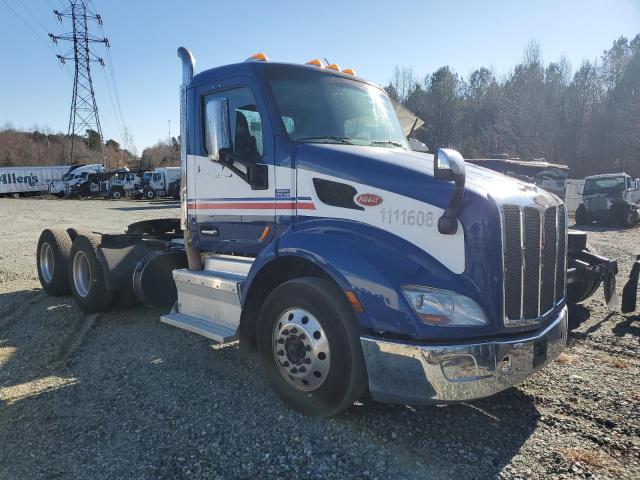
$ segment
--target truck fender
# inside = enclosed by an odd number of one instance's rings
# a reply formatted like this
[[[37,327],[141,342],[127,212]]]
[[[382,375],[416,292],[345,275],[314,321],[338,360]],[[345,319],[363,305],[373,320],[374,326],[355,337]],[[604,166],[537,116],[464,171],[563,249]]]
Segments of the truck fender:
[[[363,307],[363,312],[354,314],[362,327],[376,331],[384,331],[407,336],[417,336],[416,319],[398,286],[410,283],[451,286],[455,274],[424,252],[401,238],[363,224],[349,221],[319,219],[304,222],[302,227],[291,229],[263,250],[256,259],[241,290],[243,313],[241,320],[241,331],[258,316],[260,305],[273,288],[284,281],[300,276],[317,275],[331,279],[343,292],[352,291]]]

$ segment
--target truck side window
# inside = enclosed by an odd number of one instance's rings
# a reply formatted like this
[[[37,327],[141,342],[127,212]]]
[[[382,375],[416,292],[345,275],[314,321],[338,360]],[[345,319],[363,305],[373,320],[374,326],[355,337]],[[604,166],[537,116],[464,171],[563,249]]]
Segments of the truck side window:
[[[209,110],[208,105],[213,99],[226,98],[228,103],[232,149],[232,154],[240,160],[253,163],[259,161],[263,155],[263,144],[261,116],[257,108],[253,94],[247,87],[239,87],[211,94],[205,96],[204,121],[205,139],[208,135],[208,122],[206,117]]]

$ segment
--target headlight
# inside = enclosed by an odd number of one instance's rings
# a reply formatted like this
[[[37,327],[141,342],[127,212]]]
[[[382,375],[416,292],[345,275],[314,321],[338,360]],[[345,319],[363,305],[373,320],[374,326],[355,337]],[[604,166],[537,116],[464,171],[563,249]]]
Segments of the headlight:
[[[403,292],[417,315],[427,324],[445,326],[481,326],[487,324],[487,320],[481,308],[470,298],[450,291],[416,286],[402,287]]]

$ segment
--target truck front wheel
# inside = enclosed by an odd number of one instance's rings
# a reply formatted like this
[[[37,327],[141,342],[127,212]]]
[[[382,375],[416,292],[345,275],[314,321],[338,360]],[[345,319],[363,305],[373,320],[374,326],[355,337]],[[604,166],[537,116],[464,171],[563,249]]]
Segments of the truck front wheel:
[[[367,378],[357,322],[343,293],[332,283],[324,279],[312,277],[305,277],[289,281],[277,287],[267,298],[261,311],[258,327],[258,351],[262,368],[269,383],[280,399],[290,407],[304,414],[314,416],[329,416],[338,414],[352,405],[366,390]]]
[[[590,223],[589,213],[588,212],[584,204],[580,204],[577,209],[575,213],[575,220],[577,225],[585,225],[589,223]]]
[[[97,256],[100,243],[100,236],[92,233],[83,233],[76,237],[71,248],[68,271],[69,275],[69,282],[73,296],[81,310],[86,313],[107,311],[113,302],[114,292],[106,289],[106,284],[101,265]]]
[[[628,205],[620,209],[620,219],[622,227],[629,228],[633,227],[636,223],[636,217],[637,213],[632,206]]]
[[[61,296],[69,293],[69,286],[67,270],[67,265],[72,243],[70,236],[66,230],[59,228],[53,228],[51,229],[45,229],[41,234],[38,242],[37,253],[37,267],[39,280],[45,292],[50,295],[55,296]]]
[[[154,199],[156,195],[155,196],[155,191],[152,189],[150,189],[145,191],[145,197],[150,200]]]

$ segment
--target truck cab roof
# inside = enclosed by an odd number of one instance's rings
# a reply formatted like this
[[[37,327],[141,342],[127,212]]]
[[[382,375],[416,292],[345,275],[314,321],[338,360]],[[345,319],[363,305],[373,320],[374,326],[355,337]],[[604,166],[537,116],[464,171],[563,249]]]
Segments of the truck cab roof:
[[[622,176],[627,177],[629,177],[629,175],[623,172],[619,173],[602,174],[589,176],[585,177],[585,180],[589,179],[600,178],[613,178]]]
[[[189,84],[189,88],[218,81],[227,78],[237,76],[255,76],[265,72],[276,71],[298,70],[315,71],[321,74],[332,75],[344,78],[348,78],[375,86],[381,88],[372,82],[350,74],[327,68],[323,68],[305,64],[284,63],[265,61],[246,61],[238,63],[215,67],[201,72],[195,75]]]

